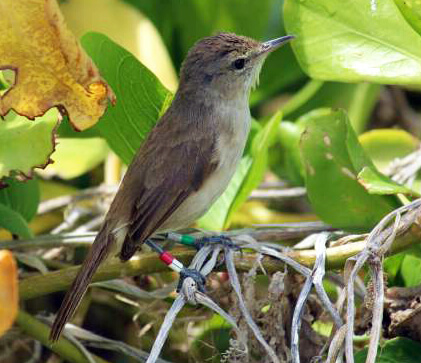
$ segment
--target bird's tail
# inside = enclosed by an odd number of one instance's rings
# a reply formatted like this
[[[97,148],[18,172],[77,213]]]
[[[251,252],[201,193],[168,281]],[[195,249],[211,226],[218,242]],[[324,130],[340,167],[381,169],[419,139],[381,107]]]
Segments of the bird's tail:
[[[53,342],[58,340],[67,321],[71,318],[82,299],[94,274],[101,263],[105,260],[109,253],[113,242],[113,238],[110,234],[108,230],[104,225],[101,229],[96,238],[76,277],[71,287],[67,292],[53,323],[49,338]]]

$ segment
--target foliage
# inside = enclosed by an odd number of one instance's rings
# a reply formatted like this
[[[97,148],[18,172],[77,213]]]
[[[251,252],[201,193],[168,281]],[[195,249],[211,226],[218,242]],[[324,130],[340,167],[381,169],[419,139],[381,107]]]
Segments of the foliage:
[[[421,39],[411,26],[401,15],[393,0],[373,1],[359,1],[349,0],[338,2],[333,2],[329,0],[299,2],[292,0],[286,0],[285,5],[286,30],[298,36],[294,48],[301,66],[312,78],[348,82],[356,82],[367,81],[391,84],[406,84],[419,85],[421,81],[420,75],[421,65]]]
[[[82,43],[88,53],[96,63],[102,75],[108,82],[115,92],[119,103],[116,107],[109,107],[97,127],[101,135],[105,138],[110,146],[125,163],[129,164],[145,137],[155,124],[167,99],[171,97],[170,92],[164,88],[157,78],[132,55],[127,51],[102,34],[89,33],[83,37]]]
[[[0,5],[4,23],[0,36],[0,69],[10,69],[16,72],[16,79],[13,87],[0,98],[0,115],[4,116],[12,109],[18,113],[31,119],[42,115],[53,106],[59,106],[65,110],[76,129],[83,130],[92,126],[104,112],[107,105],[107,99],[113,99],[112,91],[101,81],[97,70],[66,26],[56,2],[51,0],[40,0],[29,2],[24,1],[4,0]]]
[[[334,227],[346,229],[371,229],[383,217],[399,205],[398,201],[394,197],[371,195],[369,190],[361,179],[361,173],[365,170],[372,170],[374,175],[379,174],[371,161],[364,152],[344,112],[340,111],[321,110],[314,111],[298,122],[305,124],[300,143],[300,147],[305,169],[306,186],[309,198],[314,209],[319,216]]]
[[[12,112],[9,113],[0,124],[0,180],[5,177],[18,174],[23,178],[31,177],[33,168],[46,166],[49,162],[50,157],[54,150],[55,145],[54,140],[54,131],[58,124],[58,113],[56,109],[51,109],[42,116],[37,118],[33,122]]]
[[[391,211],[420,196],[419,161],[402,162],[395,174],[392,167],[398,158],[404,158],[420,149],[421,23],[421,9],[418,1],[384,0],[301,0],[182,0],[152,1],[125,0],[125,11],[136,15],[131,31],[135,35],[138,18],[146,19],[161,37],[154,45],[164,44],[159,54],[168,54],[173,64],[158,61],[156,74],[144,65],[147,60],[138,58],[115,41],[120,28],[113,23],[108,34],[89,32],[82,37],[80,46],[66,27],[54,1],[12,1],[8,0],[0,5],[0,12],[7,14],[0,35],[0,116],[0,185],[0,227],[17,239],[29,239],[39,230],[88,232],[96,217],[102,217],[104,193],[95,187],[103,182],[117,182],[150,131],[171,103],[174,94],[163,85],[174,85],[174,69],[178,69],[191,46],[200,38],[222,31],[230,31],[264,40],[292,33],[297,37],[292,43],[271,54],[263,67],[259,85],[249,98],[253,119],[248,142],[236,172],[225,192],[194,226],[219,232],[228,229],[236,219],[242,228],[263,220],[273,222],[320,220],[347,233],[368,232]],[[410,287],[420,284],[421,254],[417,246],[385,259],[384,266],[390,286]],[[248,203],[248,198],[262,181],[305,188],[307,197]],[[418,342],[398,338],[387,339],[379,354],[378,361],[417,361],[418,357],[407,352],[418,347]],[[194,351],[198,361],[209,359],[216,352],[200,350],[200,336],[210,341],[214,332],[229,330],[225,324],[213,318],[210,323],[195,322]],[[7,299],[15,299],[16,271],[9,269],[14,263],[11,253],[0,251],[0,283]],[[31,254],[15,255],[22,266],[32,258],[41,271],[62,265],[48,254]],[[41,200],[57,192],[60,197],[75,193],[77,197],[64,200],[61,205],[37,214]],[[182,350],[184,331],[177,327],[166,352],[181,354],[180,362],[188,359]],[[16,314],[17,302],[6,313],[0,307],[0,334],[10,326]],[[273,313],[273,300],[262,307],[255,301],[256,313],[262,321]],[[164,284],[169,278],[164,274],[141,281],[151,289]],[[121,0],[96,5],[100,19],[101,8],[123,6]],[[147,324],[155,313],[145,308],[138,314]],[[261,295],[268,282],[259,280],[253,287]],[[364,362],[367,352],[363,350],[355,355],[356,362]],[[148,346],[154,334],[147,331],[141,341]],[[39,179],[54,178],[54,182],[44,183],[40,192]],[[217,345],[228,347],[228,339],[225,335]],[[46,170],[35,175],[34,168],[47,166]],[[325,323],[316,316],[314,326]],[[222,278],[214,283],[220,289],[223,285]],[[25,313],[20,313],[19,324],[23,324]],[[168,74],[168,79],[159,78],[158,74]],[[73,356],[66,346],[66,358]],[[293,289],[300,282],[290,282]],[[25,273],[32,269],[21,266]]]
[[[420,348],[420,344],[406,338],[395,338],[387,341],[383,347],[379,347],[379,354],[378,358],[375,362],[381,363],[402,362],[409,363],[413,363],[417,362],[421,359]],[[367,355],[367,349],[364,350],[356,354],[355,359],[356,363],[364,363]]]

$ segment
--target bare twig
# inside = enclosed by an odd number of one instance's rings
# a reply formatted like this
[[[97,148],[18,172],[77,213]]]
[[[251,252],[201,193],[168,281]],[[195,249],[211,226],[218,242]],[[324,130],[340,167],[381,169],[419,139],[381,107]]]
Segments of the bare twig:
[[[355,261],[354,265],[347,281],[347,287],[346,291],[347,299],[347,314],[345,346],[345,351],[347,362],[354,363],[353,350],[354,322],[355,315],[354,294],[354,283],[358,273],[365,263],[368,262],[374,275],[375,289],[375,305],[378,310],[373,312],[372,329],[370,338],[369,352],[366,363],[374,363],[377,352],[378,344],[380,337],[383,309],[383,273],[381,261],[390,248],[397,235],[403,233],[409,229],[419,215],[419,209],[421,205],[421,199],[419,199],[390,213],[381,220],[368,236],[366,247],[356,256],[348,259],[347,264],[351,264]],[[395,220],[394,226],[386,228],[394,218]],[[401,214],[406,213],[401,224]]]
[[[231,284],[237,296],[239,306],[242,313],[248,325],[252,331],[256,338],[264,348],[274,363],[280,363],[280,362],[274,351],[265,340],[262,335],[258,327],[254,321],[246,306],[242,295],[241,288],[236,270],[235,268],[232,250],[228,249],[225,252],[227,269],[230,279]]]
[[[72,195],[62,196],[44,201],[39,204],[38,210],[38,214],[43,214],[62,208],[66,207],[69,205],[82,200],[90,199],[94,197],[106,197],[111,196],[115,194],[119,186],[113,185],[106,185],[104,184],[97,187],[85,189],[86,190],[81,191],[76,195]]]
[[[408,184],[411,188],[421,168],[421,144],[418,149],[402,158],[393,160],[390,164],[385,172],[385,174],[390,176],[394,181],[400,184]]]
[[[280,199],[293,198],[302,197],[306,195],[306,189],[303,187],[292,187],[294,188],[278,189],[263,189],[265,190],[259,189],[255,190],[250,194],[249,200],[271,200]]]
[[[48,338],[49,330],[48,326],[39,321],[24,311],[19,311],[18,316],[16,321],[19,327],[26,333],[41,342],[45,346],[55,352],[70,362],[81,363],[86,363],[87,361],[86,350],[80,349],[80,346],[75,347],[74,342],[72,342],[67,339],[63,339],[52,345]],[[107,363],[102,359],[93,355],[87,354],[92,357],[93,361],[97,363]]]
[[[113,279],[123,276],[129,276],[160,272],[168,268],[160,262],[158,257],[154,254],[143,253],[124,263],[114,260],[105,266],[100,267],[97,273],[94,277],[94,281],[101,281]],[[75,266],[53,272],[40,276],[34,276],[21,280],[19,288],[21,299],[32,298],[68,288],[75,277],[79,267]],[[299,272],[307,276],[303,271],[314,264],[316,256],[315,250],[291,250],[282,255],[273,248],[268,250],[264,249],[260,252],[276,258],[274,259],[266,259],[262,261],[265,270],[269,273],[281,270],[285,267],[278,259],[283,258],[283,262],[288,263]],[[41,247],[61,246],[65,244],[74,245],[89,245],[94,239],[94,233],[88,233],[80,236],[67,235],[63,236],[53,236],[45,236],[40,239],[21,241],[8,241],[0,242],[0,248],[12,248],[16,246],[28,248],[36,246]],[[326,252],[326,268],[342,268],[349,257],[354,256],[363,250],[366,246],[366,236],[362,235],[360,241],[328,248]],[[390,249],[389,254],[397,253],[410,246],[419,243],[421,232],[419,226],[413,225],[415,227],[398,234],[395,241]],[[253,265],[257,255],[245,252],[240,258],[235,258],[236,270],[248,271]],[[176,248],[173,253],[175,257],[187,265],[196,253],[192,249]],[[256,240],[260,241],[260,236],[258,232]]]
[[[174,302],[171,308],[166,315],[163,324],[162,324],[147,361],[147,363],[152,363],[156,362],[168,335],[170,329],[174,322],[176,317],[186,303],[188,302],[195,305],[199,303],[204,305],[210,308],[225,318],[225,320],[231,324],[236,331],[240,342],[242,339],[242,333],[237,326],[234,319],[209,298],[204,294],[198,291],[196,283],[192,278],[189,277],[184,280],[180,293]],[[216,263],[216,256],[220,249],[218,246],[206,246],[197,253],[190,266],[190,268],[195,268],[205,275],[211,272]],[[206,263],[206,258],[212,253],[211,259]],[[213,253],[212,248],[216,247],[217,253]],[[245,341],[243,343],[245,350],[246,348]]]

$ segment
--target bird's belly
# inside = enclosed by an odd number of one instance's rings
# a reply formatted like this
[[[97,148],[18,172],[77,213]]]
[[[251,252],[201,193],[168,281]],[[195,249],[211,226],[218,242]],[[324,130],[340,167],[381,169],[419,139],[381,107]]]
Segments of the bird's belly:
[[[236,145],[230,144],[224,146],[224,150],[220,150],[220,162],[217,168],[204,183],[197,192],[188,197],[163,225],[160,229],[164,231],[173,230],[187,227],[207,212],[212,205],[216,200],[226,189],[235,172],[244,149],[245,139],[239,141]]]
[[[219,130],[215,154],[209,162],[213,162],[218,161],[218,166],[203,184],[198,191],[189,196],[159,229],[159,232],[178,229],[187,227],[207,212],[212,205],[216,200],[226,189],[232,177],[235,172],[244,150],[250,128],[251,118],[247,99],[240,99],[233,104],[228,104],[225,108],[223,102],[218,109],[219,117],[215,118],[220,121],[215,125]]]

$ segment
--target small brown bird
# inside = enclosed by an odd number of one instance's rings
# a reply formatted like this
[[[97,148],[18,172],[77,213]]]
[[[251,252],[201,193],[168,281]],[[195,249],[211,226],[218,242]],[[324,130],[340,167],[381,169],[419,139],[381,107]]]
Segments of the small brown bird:
[[[244,149],[250,126],[249,94],[252,87],[257,84],[260,70],[267,55],[294,37],[286,36],[262,43],[246,37],[228,33],[220,33],[197,42],[189,52],[181,68],[179,88],[171,105],[148,136],[129,167],[106,216],[103,224],[78,274],[66,295],[53,324],[49,339],[57,341],[65,325],[78,306],[98,266],[108,257],[120,252],[120,259],[125,261],[131,258],[145,240],[156,234],[187,227],[206,212],[215,200],[223,193],[235,171]]]

